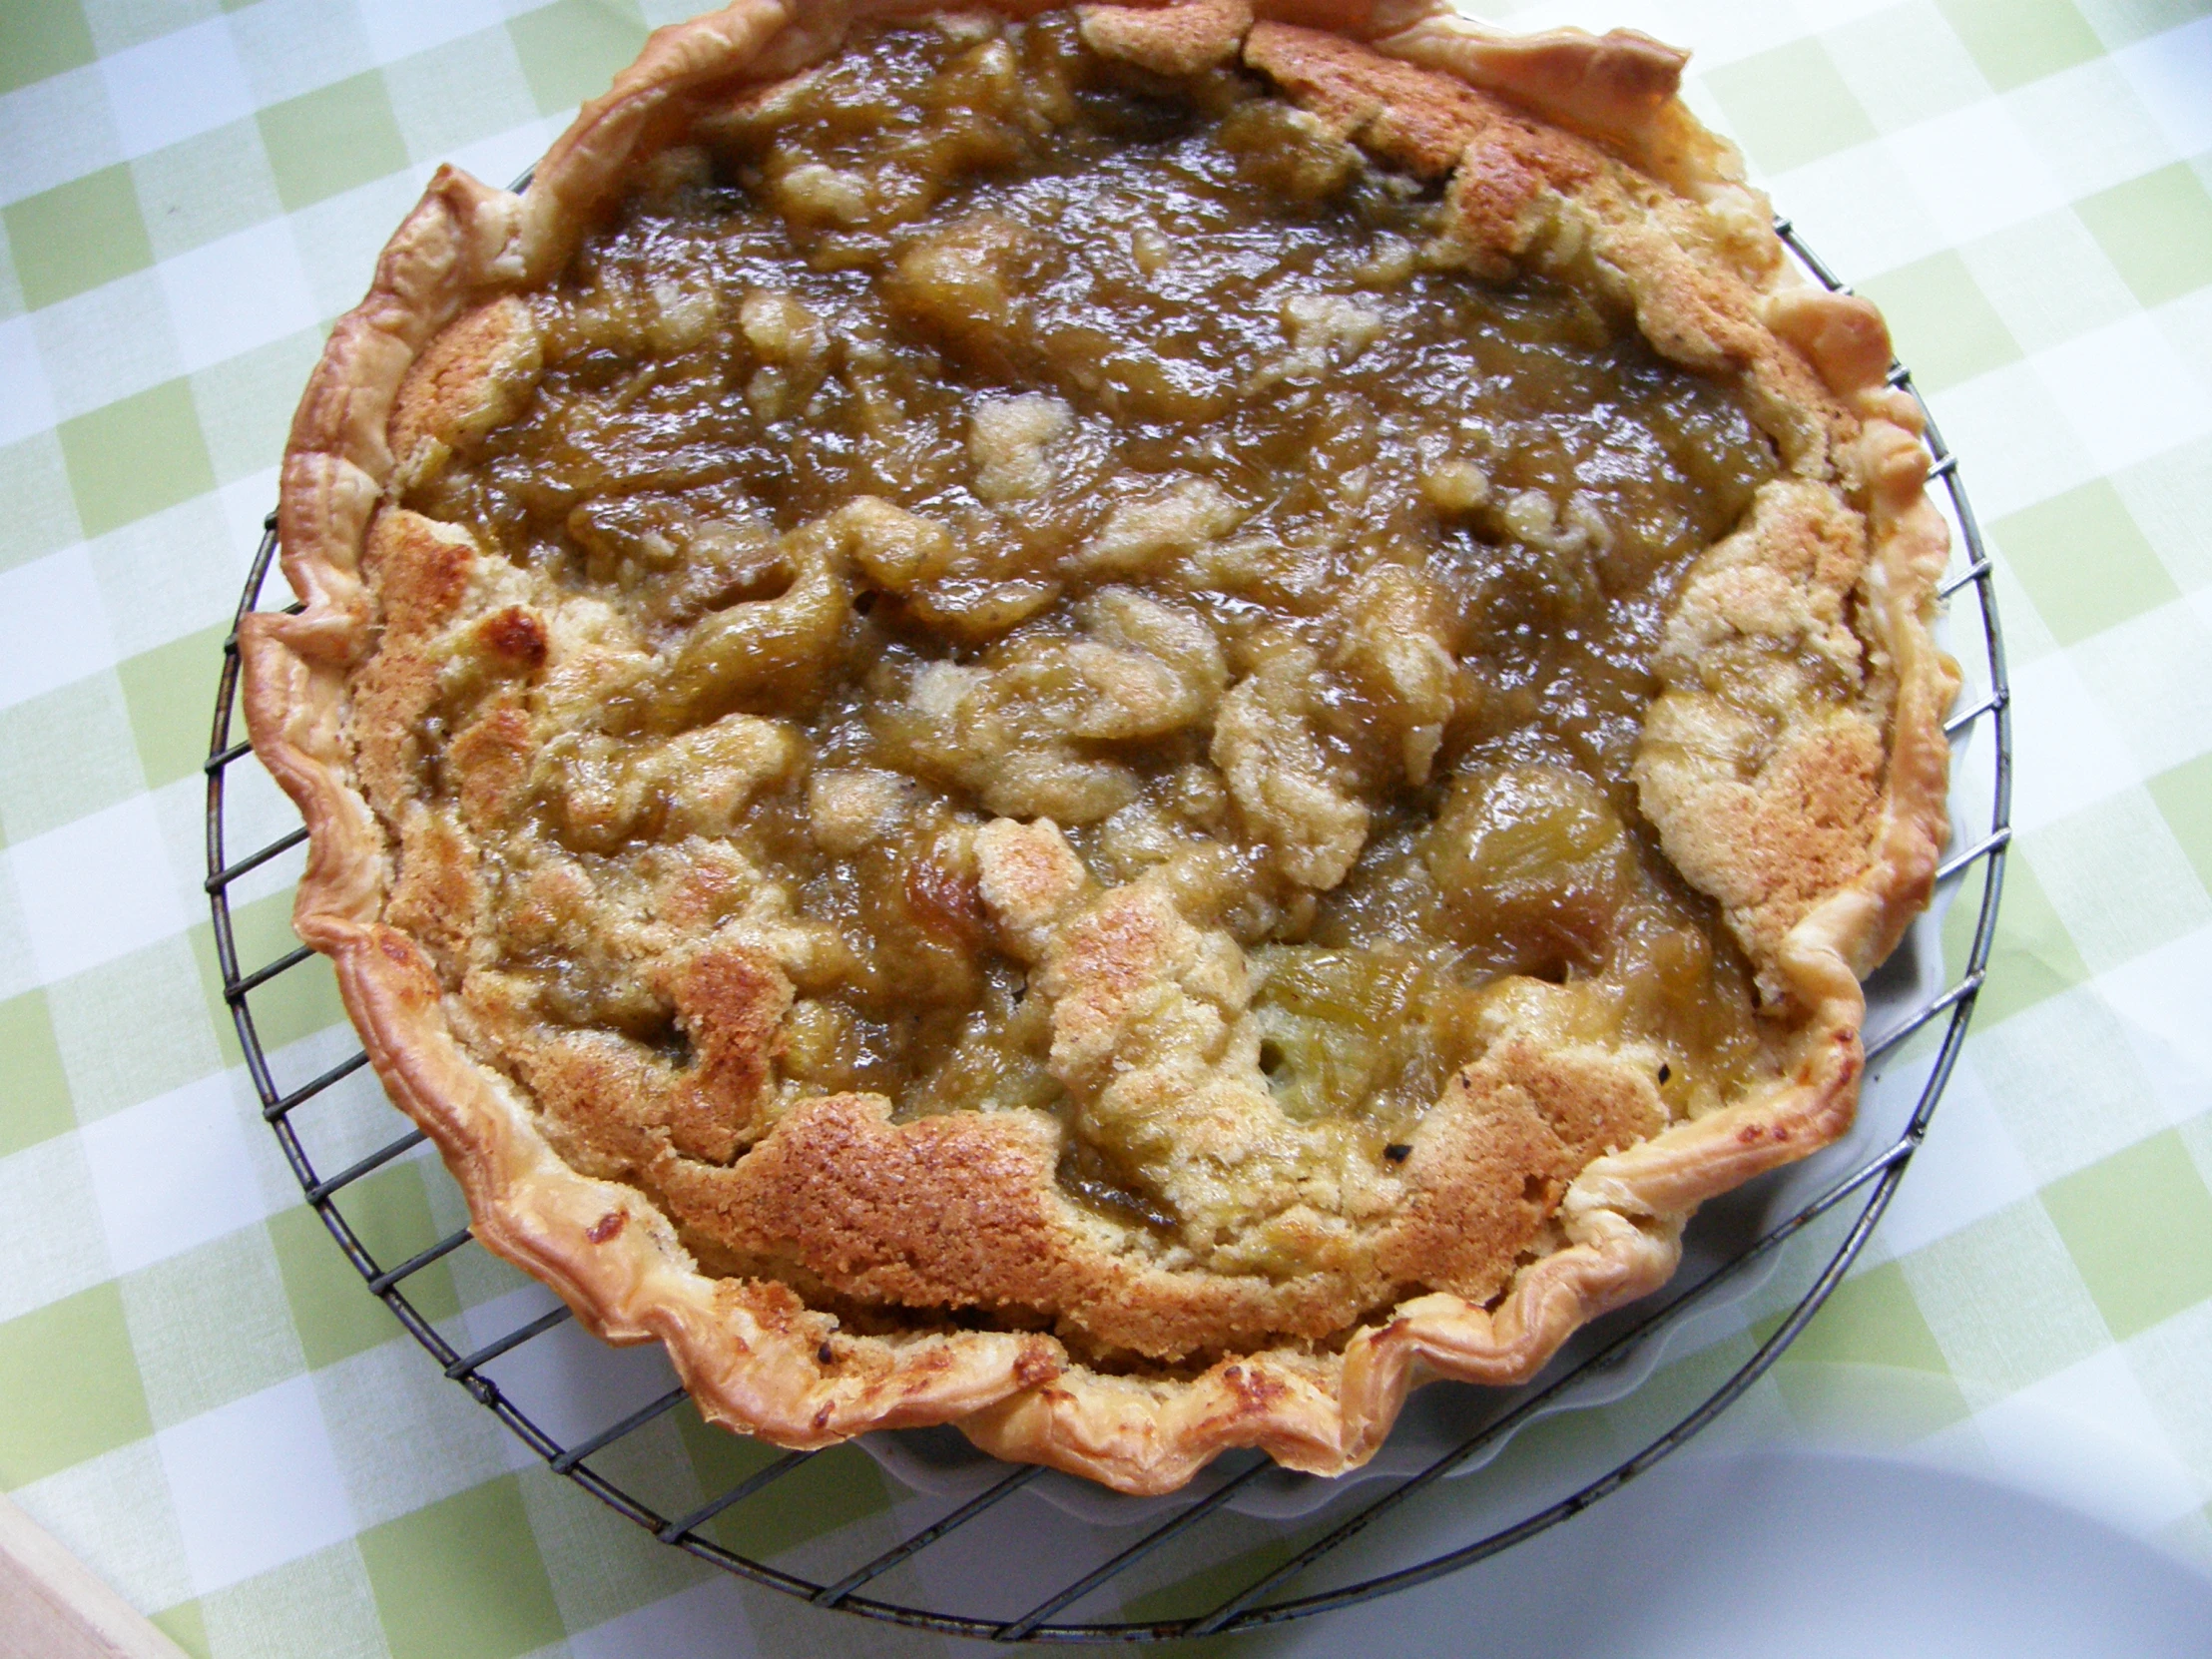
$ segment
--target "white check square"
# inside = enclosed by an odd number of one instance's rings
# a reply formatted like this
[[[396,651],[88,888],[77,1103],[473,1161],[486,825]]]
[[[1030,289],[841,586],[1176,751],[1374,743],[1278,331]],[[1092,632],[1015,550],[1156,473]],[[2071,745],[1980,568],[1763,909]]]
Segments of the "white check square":
[[[99,63],[126,155],[137,157],[253,115],[254,100],[226,19],[219,15],[108,56]]]
[[[2152,777],[2198,756],[2212,743],[2212,674],[2174,674],[2173,664],[2212,664],[2212,630],[2191,604],[2178,599],[2111,628],[2072,648],[2074,665],[2085,683],[2095,687],[2099,702],[2112,726],[2124,735],[2142,777]]]
[[[2002,102],[1990,100],[1935,117],[1893,134],[1886,142],[1930,216],[1945,230],[1946,240],[1956,242],[1987,234],[2062,205],[2065,198],[2046,168],[2036,165],[2036,149],[2028,133]]]
[[[361,10],[371,52],[379,64],[387,64],[500,23],[504,19],[501,7],[492,0],[379,0]],[[697,8],[686,1],[683,17],[695,15]]]
[[[2009,1482],[2088,1512],[2136,1535],[2148,1534],[2200,1505],[2203,1498],[2177,1459],[2122,1350],[2110,1348],[1976,1411],[1975,1423],[1993,1455],[1998,1473]]]
[[[187,372],[204,368],[314,324],[319,317],[297,249],[285,220],[276,218],[163,261],[155,270],[177,334],[183,367]]]
[[[355,1527],[311,1378],[296,1377],[158,1432],[156,1439],[177,1514],[195,1592],[205,1595],[351,1536]]]
[[[2095,982],[2115,1012],[2169,1122],[2179,1127],[2212,1112],[2212,1022],[2205,1019],[2204,988],[2212,983],[2212,928],[2203,926],[2102,973]]]
[[[2151,317],[2137,314],[2041,351],[2030,361],[2057,405],[2074,416],[2072,422],[2099,470],[2109,472],[2162,453],[2212,429],[2212,393],[2176,354]]]
[[[11,443],[52,427],[57,417],[54,403],[42,362],[34,325],[27,315],[0,321],[0,444]]]
[[[2194,157],[2212,148],[2212,18],[2203,18],[2113,52],[2111,59],[2180,157]]]
[[[230,12],[228,21],[255,100],[265,108],[375,67],[360,15],[382,3],[331,5],[327,0],[260,0],[257,4]]]
[[[188,919],[163,841],[161,825],[152,798],[143,795],[15,845],[7,850],[33,955],[42,978],[49,983],[185,930]]]
[[[1880,143],[1868,143],[1816,160],[1781,175],[1771,186],[1776,211],[1794,222],[1815,251],[1848,282],[1919,261],[1948,246],[1949,238],[1935,216],[1917,201],[1909,176],[1910,162]]]
[[[271,1207],[247,1138],[249,1127],[243,1073],[220,1072],[91,1123],[80,1134],[111,1256],[118,1272],[129,1273],[261,1220]]]
[[[2028,833],[2105,799],[2135,783],[2137,777],[2126,744],[2087,689],[2068,655],[2057,652],[2014,670],[2011,678],[2015,756],[2012,822],[2018,832]]]
[[[1903,1257],[2035,1193],[2035,1178],[1989,1099],[1968,1051],[1954,1068],[1925,1141],[1883,1219],[1879,1236],[1890,1256]]]
[[[2005,103],[2033,145],[2020,159],[2021,167],[2053,182],[2069,199],[2080,199],[2167,164],[2174,158],[2168,141],[2129,83],[2110,61],[2097,59],[2030,83],[2006,95]]]
[[[64,1133],[0,1159],[0,1215],[44,1218],[39,1226],[13,1229],[0,1275],[0,1322],[9,1321],[113,1278],[96,1200],[94,1183],[80,1134]]]
[[[1931,396],[1934,412],[1948,444],[1961,458],[1976,511],[1985,523],[2046,499],[2093,478],[2097,471],[2087,446],[2031,362],[2009,363]]]
[[[32,1519],[134,1606],[144,1609],[165,1608],[192,1595],[176,1519],[154,1440],[142,1439],[77,1463],[9,1494]]]
[[[6,708],[79,679],[114,660],[113,642],[91,561],[82,545],[0,572],[0,708]]]
[[[359,1527],[366,1529],[510,1472],[536,1457],[458,1386],[447,1381],[393,1320],[390,1327],[394,1339],[313,1374],[344,1486]]]
[[[97,64],[86,65],[0,96],[0,203],[11,204],[125,159]]]
[[[64,419],[87,413],[175,378],[181,369],[173,327],[159,282],[152,270],[141,270],[38,309],[29,316],[43,362],[48,365],[48,383],[56,413]]]

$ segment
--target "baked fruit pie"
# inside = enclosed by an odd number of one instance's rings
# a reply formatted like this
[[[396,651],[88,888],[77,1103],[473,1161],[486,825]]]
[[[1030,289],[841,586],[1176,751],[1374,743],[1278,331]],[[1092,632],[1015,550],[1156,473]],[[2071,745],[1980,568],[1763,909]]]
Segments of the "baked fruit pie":
[[[1663,1283],[1695,1206],[1847,1128],[1862,1068],[1860,983],[1926,900],[1943,835],[1951,669],[1929,635],[1947,540],[1879,315],[1797,278],[1735,157],[1674,96],[1683,55],[1633,34],[1506,37],[1431,5],[1296,0],[1002,11],[748,0],[655,37],[514,196],[442,170],[326,347],[285,452],[279,535],[302,614],[254,616],[244,634],[253,740],[313,830],[297,930],[330,957],[379,1075],[445,1154],[485,1244],[545,1280],[609,1341],[661,1340],[708,1417],[788,1447],[948,1420],[990,1451],[1158,1492],[1234,1445],[1325,1473],[1368,1459],[1416,1382],[1526,1380],[1580,1324]]]

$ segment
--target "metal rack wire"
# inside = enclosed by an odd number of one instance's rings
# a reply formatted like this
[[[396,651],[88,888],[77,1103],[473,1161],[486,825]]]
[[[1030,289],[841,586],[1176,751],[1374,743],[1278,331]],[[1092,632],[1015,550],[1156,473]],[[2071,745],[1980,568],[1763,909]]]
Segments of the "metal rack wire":
[[[613,1473],[619,1447],[682,1404],[683,1389],[671,1388],[605,1426],[573,1438],[555,1434],[486,1369],[571,1319],[560,1305],[474,1347],[456,1347],[407,1292],[417,1274],[474,1243],[464,1227],[388,1264],[376,1259],[340,1205],[341,1194],[424,1142],[414,1129],[324,1175],[299,1131],[299,1113],[367,1064],[359,1051],[299,1082],[280,1082],[257,1023],[255,999],[311,958],[303,945],[251,968],[242,961],[232,907],[233,886],[305,840],[301,827],[235,858],[227,850],[231,772],[251,751],[233,736],[239,665],[236,633],[228,640],[207,768],[208,893],[224,991],[264,1114],[305,1196],[361,1279],[443,1371],[558,1472],[670,1545],[738,1576],[825,1607],[952,1634],[1015,1641],[1153,1640],[1241,1631],[1341,1608],[1433,1579],[1494,1555],[1591,1505],[1679,1447],[1753,1387],[1857,1259],[1919,1146],[1961,1045],[1990,951],[2008,841],[2011,738],[2006,672],[1987,556],[1953,456],[1930,420],[1931,470],[1946,491],[1964,559],[1942,592],[1973,597],[1987,678],[1976,698],[1949,718],[1952,736],[1985,722],[1992,735],[1987,827],[1940,868],[1938,882],[1960,881],[1977,864],[1984,870],[1964,970],[1867,1047],[1870,1066],[1942,1021],[1922,1091],[1897,1138],[1735,1251],[1704,1277],[1620,1316],[1533,1383],[1503,1395],[1485,1421],[1408,1476],[1347,1487],[1323,1509],[1328,1519],[1302,1547],[1244,1570],[1231,1594],[1212,1586],[1207,1604],[1153,1619],[1067,1619],[1079,1603],[1122,1582],[1171,1545],[1190,1553],[1248,1487],[1293,1478],[1261,1458],[1228,1458],[1126,1545],[1104,1528],[1103,1556],[1011,1618],[865,1594],[869,1586],[964,1534],[1044,1474],[1036,1467],[1011,1467],[891,1545],[829,1575],[790,1570],[725,1543],[729,1519],[787,1502],[789,1476],[820,1453],[792,1452],[768,1461],[689,1509],[639,1495]],[[1370,1551],[1447,1476],[1478,1461],[1592,1378],[1618,1368],[1805,1240],[1815,1252],[1812,1279],[1742,1362],[1670,1425],[1598,1475],[1504,1523],[1472,1522],[1445,1548],[1418,1541],[1416,1558],[1319,1589],[1298,1585],[1358,1541]],[[261,606],[277,541],[273,514],[247,580],[238,615]],[[1833,290],[1843,285],[1784,221],[1776,229],[1806,270]],[[1890,378],[1920,397],[1902,366]]]

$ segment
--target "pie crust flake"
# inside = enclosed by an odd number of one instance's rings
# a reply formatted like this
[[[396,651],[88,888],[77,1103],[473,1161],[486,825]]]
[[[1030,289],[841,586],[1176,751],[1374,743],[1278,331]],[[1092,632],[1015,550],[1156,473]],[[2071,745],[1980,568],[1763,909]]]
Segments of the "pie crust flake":
[[[1664,1283],[1696,1205],[1840,1136],[1858,1098],[1864,977],[1926,902],[1944,835],[1951,667],[1930,638],[1947,539],[1879,314],[1796,276],[1737,160],[1675,97],[1683,54],[1632,34],[1505,36],[1432,4],[1218,0],[1045,11],[748,1],[658,34],[513,195],[442,169],[327,344],[285,451],[278,533],[300,612],[246,620],[249,729],[312,831],[295,926],[329,957],[379,1077],[445,1154],[484,1244],[546,1281],[607,1341],[662,1341],[706,1416],[788,1447],[817,1447],[870,1428],[954,1422],[983,1448],[1141,1492],[1169,1490],[1236,1445],[1327,1474],[1369,1459],[1419,1381],[1522,1382],[1583,1323]]]

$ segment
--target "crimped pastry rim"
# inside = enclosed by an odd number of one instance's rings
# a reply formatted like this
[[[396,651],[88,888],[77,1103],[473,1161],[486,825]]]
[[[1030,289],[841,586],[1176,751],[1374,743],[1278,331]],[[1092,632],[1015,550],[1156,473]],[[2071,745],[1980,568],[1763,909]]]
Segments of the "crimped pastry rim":
[[[1591,1163],[1573,1183],[1560,1211],[1577,1243],[1521,1270],[1494,1311],[1437,1292],[1353,1335],[1329,1377],[1248,1355],[1182,1381],[1110,1378],[1073,1366],[1050,1338],[953,1330],[881,1343],[891,1364],[872,1381],[831,1374],[818,1358],[821,1322],[790,1291],[701,1275],[667,1220],[634,1188],[577,1174],[552,1151],[515,1087],[467,1054],[421,947],[378,919],[392,873],[374,817],[353,782],[343,740],[347,675],[378,626],[358,565],[393,461],[385,426],[401,378],[429,338],[473,298],[549,280],[628,165],[688,118],[687,91],[747,74],[769,80],[823,58],[854,19],[933,10],[895,0],[792,9],[781,0],[741,0],[724,11],[658,32],[606,96],[587,105],[517,198],[444,167],[384,252],[367,299],[338,323],[302,400],[284,453],[279,528],[285,571],[305,611],[248,617],[241,634],[247,719],[257,752],[301,810],[311,840],[293,916],[300,938],[332,958],[344,1002],[392,1099],[430,1134],[462,1188],[481,1242],[552,1286],[592,1331],[615,1344],[661,1340],[705,1416],[787,1447],[820,1447],[868,1428],[952,1422],[997,1456],[1047,1463],[1134,1493],[1173,1490],[1224,1449],[1252,1444],[1292,1467],[1328,1474],[1361,1464],[1380,1446],[1411,1385],[1437,1376],[1503,1384],[1527,1379],[1587,1320],[1658,1288],[1677,1265],[1680,1227],[1699,1202],[1836,1139],[1850,1126],[1863,1064],[1861,975],[1886,953],[1927,898],[1946,828],[1947,750],[1940,727],[1957,679],[1928,629],[1948,535],[1926,492],[1918,407],[1888,383],[1888,333],[1866,302],[1814,290],[1780,260],[1764,292],[1766,323],[1860,419],[1876,630],[1898,673],[1887,795],[1867,868],[1790,928],[1773,965],[1803,1010],[1788,1083]],[[1638,37],[1556,33],[1513,40],[1462,21],[1440,0],[1377,7],[1354,0],[1261,0],[1260,18],[1335,29],[1394,58],[1461,79],[1604,142],[1681,195],[1765,214],[1727,147],[1702,132],[1671,95],[1681,56]],[[1175,9],[1199,29],[1236,23],[1240,0],[1198,0]]]

